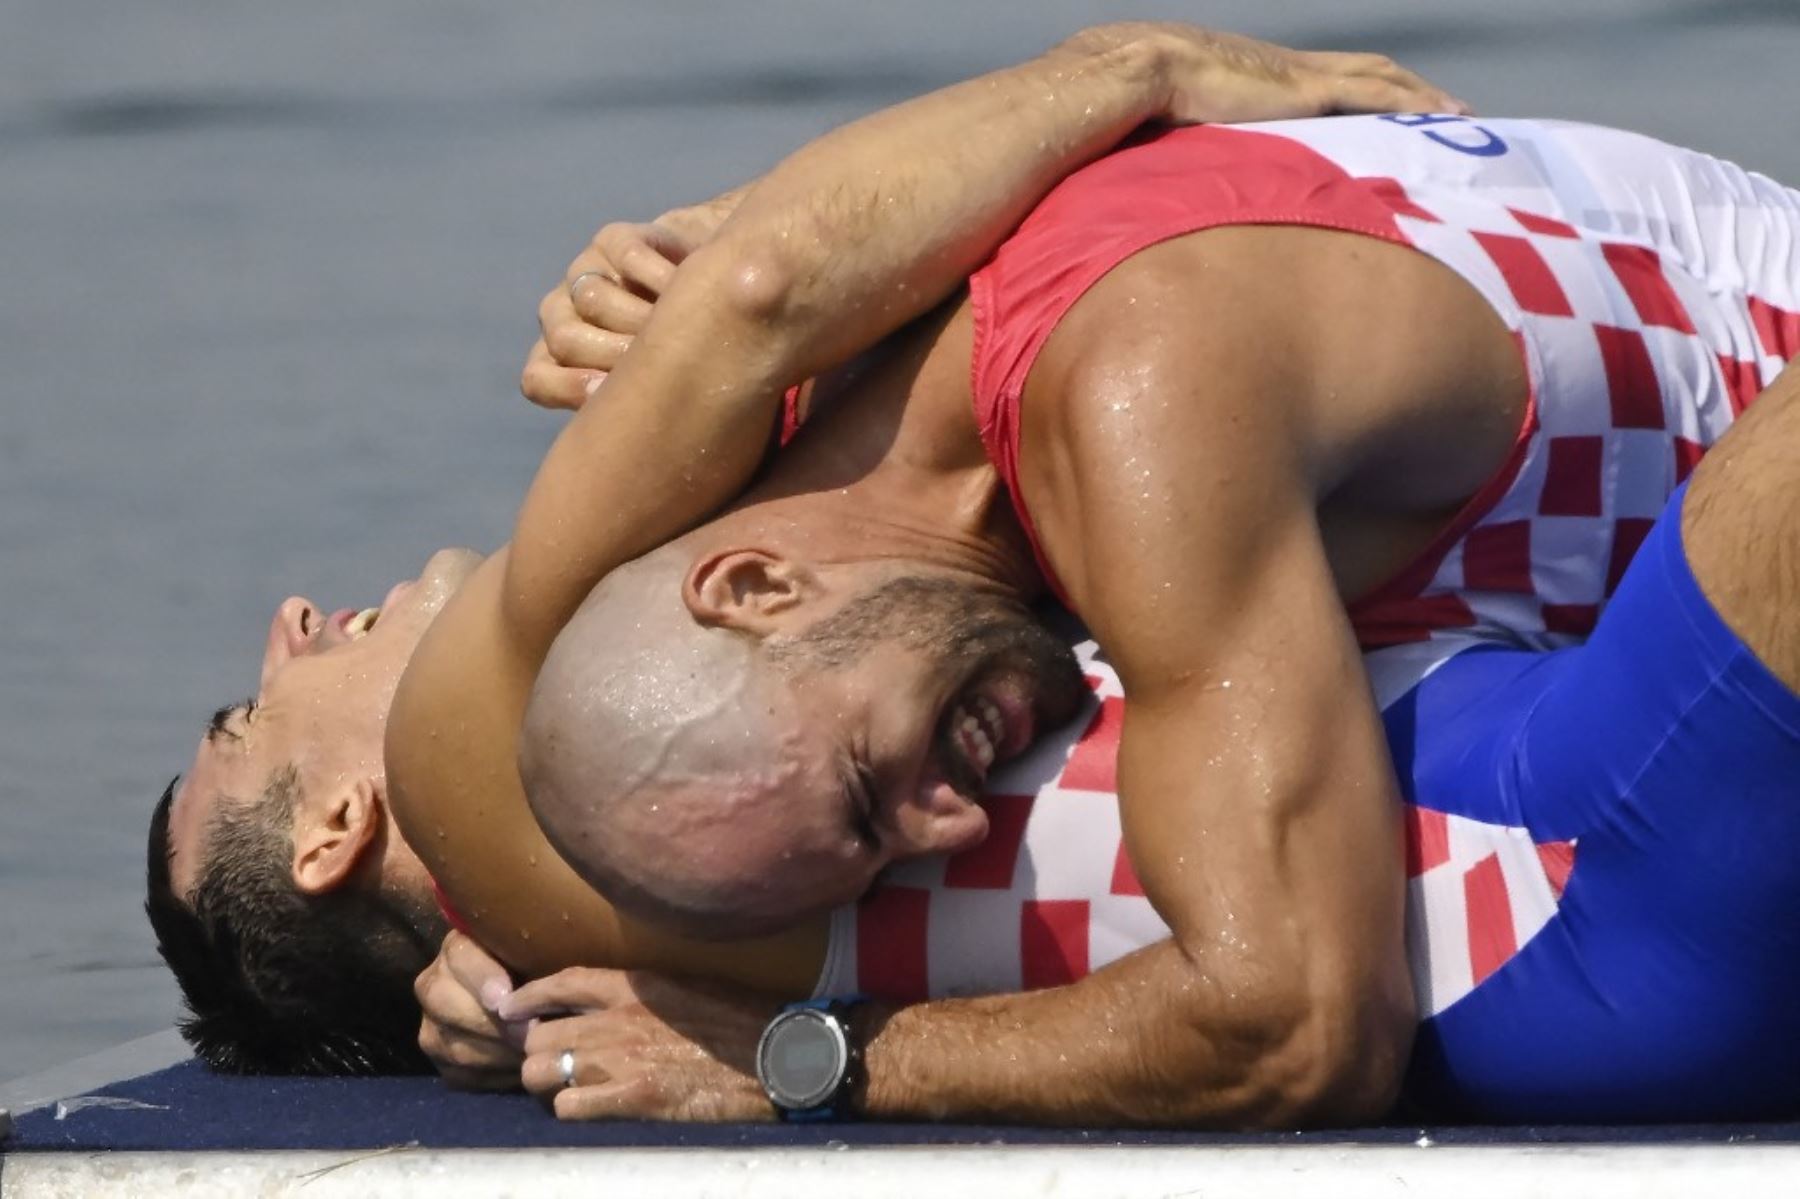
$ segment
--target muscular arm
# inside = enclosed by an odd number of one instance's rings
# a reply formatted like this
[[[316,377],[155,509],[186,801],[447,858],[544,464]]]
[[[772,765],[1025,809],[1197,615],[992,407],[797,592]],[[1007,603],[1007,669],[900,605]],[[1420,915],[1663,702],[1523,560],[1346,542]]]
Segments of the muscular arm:
[[[819,929],[731,954],[672,943],[625,924],[556,860],[526,809],[513,748],[529,689],[552,638],[604,571],[665,539],[728,498],[745,482],[762,454],[780,387],[832,363],[934,304],[1049,185],[1148,117],[1243,119],[1353,107],[1441,108],[1447,97],[1374,56],[1303,54],[1189,29],[1108,26],[1034,62],[935,94],[847,127],[795,155],[759,183],[711,243],[688,258],[608,384],[606,402],[574,419],[552,449],[525,503],[511,548],[484,566],[435,621],[403,678],[390,715],[387,746],[389,793],[408,840],[498,953],[527,972],[593,960],[712,972],[765,987],[802,975],[818,955]]]
[[[1374,1119],[1389,1106],[1408,1051],[1414,1012],[1401,939],[1403,886],[1395,782],[1339,597],[1373,587],[1367,562],[1328,564],[1317,512],[1388,528],[1398,513],[1436,512],[1476,489],[1508,449],[1476,431],[1518,421],[1526,386],[1516,346],[1493,313],[1463,281],[1417,252],[1341,233],[1240,227],[1181,238],[1144,252],[1106,276],[1061,323],[1030,374],[1024,411],[1023,486],[1051,562],[1113,658],[1129,694],[1120,765],[1121,817],[1139,877],[1174,935],[1067,987],[875,1011],[863,1108],[870,1116],[1088,1124],[1279,1126]],[[528,1043],[522,1078],[564,1117],[749,1118],[769,1111],[746,1065],[772,1006],[646,974],[573,970],[530,985],[502,1013],[511,1020],[574,1008],[584,1014],[539,1024]],[[565,1090],[555,1060],[571,1047],[594,1075]],[[1154,322],[1115,319],[1132,308],[1158,314]],[[1424,518],[1413,533],[1423,544],[1436,524]]]
[[[1380,414],[1477,385],[1499,405],[1519,383],[1503,330],[1420,255],[1333,235],[1231,229],[1148,252],[1094,289],[1054,336],[1027,390],[1023,481],[1052,563],[1119,672],[1128,697],[1119,764],[1121,816],[1132,862],[1173,936],[1066,988],[899,1010],[868,1047],[870,1114],[1078,1122],[1116,1118],[1155,1123],[1276,1126],[1376,1118],[1394,1099],[1415,1019],[1404,955],[1402,841],[1393,769],[1318,524],[1320,502],[1353,477]],[[1187,331],[1179,340],[1106,318],[1130,297]],[[1395,333],[1415,320],[1445,334],[1442,348]],[[1355,281],[1324,295],[1321,278]],[[1281,246],[1298,249],[1291,264],[1273,256]]]
[[[941,301],[1051,184],[1166,107],[1166,48],[1153,40],[1129,40],[1096,51],[1058,53],[878,113],[804,147],[754,187],[713,239],[685,261],[637,341],[607,382],[607,403],[580,412],[551,448],[526,499],[515,531],[505,597],[505,624],[526,660],[535,660],[605,571],[673,536],[738,492],[761,459],[780,389],[838,363]]]
[[[598,897],[583,894],[529,817],[514,761],[514,745],[532,682],[554,636],[604,572],[663,541],[735,494],[761,459],[780,389],[879,337],[940,299],[1043,188],[1159,110],[1166,96],[1160,43],[1128,40],[1103,49],[1055,54],[924,98],[841,129],[775,168],[710,243],[687,260],[607,386],[607,402],[578,413],[553,445],[523,505],[511,547],[485,564],[438,616],[405,672],[390,715],[386,752],[390,793],[407,838],[501,957],[519,968],[544,969],[598,956],[643,964],[658,940],[618,920]],[[893,297],[850,310],[822,298],[846,283],[830,265],[850,243],[862,250],[855,284]],[[570,917],[556,922],[495,917],[521,908],[515,896],[523,879],[547,890]],[[816,960],[817,930],[780,956],[751,951],[729,976],[768,983],[760,958]],[[694,957],[657,958],[662,968],[680,968]],[[890,215],[871,222],[866,202]]]

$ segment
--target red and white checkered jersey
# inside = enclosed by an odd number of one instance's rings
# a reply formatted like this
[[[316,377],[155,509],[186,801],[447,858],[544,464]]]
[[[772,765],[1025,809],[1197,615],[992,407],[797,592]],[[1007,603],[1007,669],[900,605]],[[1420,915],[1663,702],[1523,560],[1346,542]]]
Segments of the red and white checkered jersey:
[[[869,994],[899,1000],[1031,989],[1070,982],[1126,954],[1168,936],[1168,928],[1144,895],[1123,846],[1114,769],[1125,701],[1116,675],[1091,639],[1075,646],[1092,690],[1079,717],[997,772],[989,787],[990,834],[978,847],[952,857],[915,860],[893,869],[861,903],[835,912],[817,995]],[[1409,954],[1422,1017],[1436,1013],[1492,973],[1551,918],[1574,859],[1571,844],[1534,845],[1523,829],[1508,829],[1410,806],[1406,809]]]
[[[1221,202],[1189,227],[1275,221],[1353,230],[1410,244],[1454,269],[1484,296],[1519,341],[1532,387],[1528,414],[1510,459],[1418,561],[1351,609],[1373,685],[1384,708],[1455,653],[1486,641],[1542,649],[1578,643],[1592,629],[1628,562],[1675,487],[1744,407],[1800,349],[1800,194],[1727,163],[1632,134],[1566,123],[1402,116],[1293,122],[1196,131],[1251,181],[1234,177]],[[902,866],[858,906],[837,913],[819,994],[867,993],[900,999],[1033,988],[1067,982],[1168,934],[1136,882],[1121,840],[1113,767],[1124,700],[1116,677],[1090,641],[1078,649],[1096,692],[1084,716],[990,781],[990,837],[972,852]],[[1551,919],[1578,852],[1572,843],[1534,844],[1528,832],[1415,807],[1407,810],[1408,946],[1421,1017],[1439,1013],[1491,975]],[[996,463],[1016,478],[1016,404],[1042,332],[1013,342],[977,330],[977,404]],[[1044,256],[1002,251],[974,284],[978,321],[1006,314],[1006,289],[1029,289]],[[1064,272],[1091,285],[1118,259],[1097,270]]]
[[[1351,610],[1360,640],[1370,655],[1369,670],[1383,699],[1398,695],[1455,652],[1484,640],[1542,649],[1577,643],[1591,631],[1625,568],[1673,490],[1743,409],[1800,349],[1800,193],[1718,159],[1626,132],[1568,123],[1403,116],[1339,122],[1310,120],[1277,127],[1352,175],[1382,189],[1405,241],[1454,269],[1477,289],[1520,339],[1531,387],[1530,409],[1512,458],[1420,559]]]

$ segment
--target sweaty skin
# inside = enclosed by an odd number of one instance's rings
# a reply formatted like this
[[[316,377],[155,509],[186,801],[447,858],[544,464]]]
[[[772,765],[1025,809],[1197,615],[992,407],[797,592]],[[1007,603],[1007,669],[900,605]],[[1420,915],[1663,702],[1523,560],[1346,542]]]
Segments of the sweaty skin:
[[[1177,935],[1063,989],[902,1008],[876,1027],[864,1108],[872,1115],[1082,1122],[1100,1110],[1131,1122],[1269,1124],[1360,1118],[1387,1105],[1412,1019],[1400,937],[1400,835],[1391,770],[1373,713],[1342,607],[1416,552],[1507,456],[1524,413],[1525,381],[1515,344],[1487,305],[1449,269],[1414,251],[1349,235],[1294,228],[1223,228],[1176,239],[1124,262],[1064,319],[1028,385],[1024,485],[1053,565],[1131,683],[1120,787],[1128,843],[1146,889]],[[973,573],[983,544],[997,548],[985,570],[1017,587],[1018,531],[975,432],[968,386],[970,313],[959,303],[908,332],[884,367],[810,427],[736,511],[689,536],[689,552],[700,559],[744,536],[778,552],[959,561]],[[1284,523],[1320,528],[1277,580],[1261,577],[1241,549],[1206,544],[1224,534],[1285,546]],[[1153,306],[1185,337],[1164,336],[1119,312]],[[1097,469],[1081,455],[1136,461],[1136,473]],[[1286,449],[1308,467],[1285,475],[1266,456]],[[816,955],[794,974],[795,995],[815,979]],[[1131,808],[1127,790],[1178,802]],[[1124,580],[1117,593],[1089,594],[1094,579]],[[1154,433],[1137,429],[1137,412],[1156,413]],[[1321,334],[1327,316],[1350,327]],[[1034,1062],[1028,1079],[1008,1062]]]
[[[393,698],[383,753],[395,821],[480,938],[514,969],[535,974],[585,960],[698,971],[752,986],[789,991],[811,985],[824,934],[818,923],[758,944],[699,948],[622,920],[558,859],[528,812],[514,757],[529,690],[554,638],[605,573],[687,528],[744,489],[761,459],[784,387],[829,372],[945,298],[1053,184],[1148,121],[1245,121],[1362,110],[1447,113],[1461,104],[1379,56],[1296,52],[1177,25],[1128,24],[1093,28],[1038,59],[898,106],[818,139],[757,183],[712,240],[685,259],[625,357],[609,369],[606,402],[580,411],[545,458],[508,547],[483,564],[430,627]],[[881,297],[845,310],[846,292]]]
[[[1190,29],[1124,25],[1088,31],[1038,60],[926,96],[838,130],[796,153],[757,185],[711,241],[689,256],[607,383],[607,403],[583,408],[552,446],[524,504],[511,544],[480,568],[432,624],[402,678],[387,723],[384,753],[392,810],[408,840],[483,941],[513,968],[534,974],[583,960],[681,970],[711,965],[726,979],[766,987],[793,980],[823,942],[818,926],[764,944],[704,952],[623,921],[563,865],[530,818],[516,766],[517,738],[531,686],[556,635],[609,570],[664,542],[741,492],[761,460],[784,388],[834,368],[941,301],[1057,179],[1111,147],[1146,119],[1200,120],[1296,115],[1354,104],[1428,109],[1447,98],[1385,63],[1296,54]],[[863,288],[881,294],[882,302],[843,311],[836,296]],[[853,243],[858,254],[821,256],[821,247]],[[869,225],[864,210],[889,211],[895,219]]]
[[[1370,589],[1419,549],[1503,458],[1515,433],[1523,389],[1516,353],[1496,317],[1448,271],[1414,252],[1347,235],[1286,228],[1218,230],[1171,241],[1126,263],[1075,307],[1045,350],[1034,385],[1067,368],[1068,350],[1098,336],[1119,347],[1119,361],[1144,353],[1128,330],[1098,331],[1122,293],[1208,271],[1238,303],[1292,306],[1296,295],[1318,295],[1319,323],[1372,307],[1364,297],[1375,275],[1390,311],[1433,313],[1432,336],[1372,359],[1373,330],[1346,331],[1321,339],[1338,352],[1356,351],[1368,387],[1337,387],[1324,425],[1338,443],[1365,442],[1372,425],[1394,431],[1373,480],[1350,476],[1319,512],[1340,596],[1350,599]],[[702,970],[788,995],[809,991],[823,955],[825,926],[818,920],[769,943],[684,945],[624,921],[560,860],[522,804],[504,807],[470,787],[467,802],[434,804],[433,827],[416,836],[404,805],[396,813],[441,882],[509,965],[528,974],[591,961]],[[819,418],[739,510],[773,526],[807,527],[823,514],[833,530],[844,528],[837,489],[866,478],[885,458],[950,465],[958,473],[989,471],[974,432],[968,388],[969,316],[964,306],[908,336],[909,349],[876,366],[859,391]],[[1067,445],[1034,443],[1048,421],[1026,420],[1026,477],[1048,550],[1074,596],[1088,592],[1086,559],[1065,549],[1057,496],[1080,491],[1038,469],[1042,464],[1070,463]],[[1266,702],[1270,667],[1250,664],[1237,676],[1246,681],[1225,720],[1245,734],[1264,719],[1244,707]],[[1472,352],[1502,393],[1441,406]],[[443,737],[428,736],[450,778],[479,778],[495,769],[475,761],[458,770]],[[466,588],[497,587],[499,571],[490,560]],[[1391,467],[1402,456],[1431,461],[1427,471]],[[1128,503],[1142,494],[1120,482],[1108,490]],[[1034,393],[1027,405],[1034,416],[1053,410]],[[1445,457],[1445,446],[1466,447],[1463,461]],[[1158,302],[1192,305],[1195,301],[1170,294]],[[1491,432],[1484,442],[1466,436],[1471,427]],[[533,899],[523,899],[519,879],[530,879]],[[1370,361],[1386,361],[1386,371],[1368,371]],[[1266,271],[1271,255],[1284,269]],[[1270,335],[1257,329],[1254,346]]]

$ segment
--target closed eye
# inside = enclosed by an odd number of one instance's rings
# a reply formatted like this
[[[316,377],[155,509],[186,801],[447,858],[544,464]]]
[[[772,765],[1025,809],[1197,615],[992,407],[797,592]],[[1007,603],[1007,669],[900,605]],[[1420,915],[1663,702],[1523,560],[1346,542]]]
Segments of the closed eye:
[[[881,849],[881,836],[873,821],[875,781],[872,772],[863,762],[855,761],[846,782],[846,789],[851,829],[862,844],[873,852]]]
[[[240,717],[246,722],[255,709],[257,703],[253,698],[222,706],[212,715],[208,723],[206,739],[212,741],[221,737],[234,741],[241,739],[239,732],[231,728],[235,718]]]

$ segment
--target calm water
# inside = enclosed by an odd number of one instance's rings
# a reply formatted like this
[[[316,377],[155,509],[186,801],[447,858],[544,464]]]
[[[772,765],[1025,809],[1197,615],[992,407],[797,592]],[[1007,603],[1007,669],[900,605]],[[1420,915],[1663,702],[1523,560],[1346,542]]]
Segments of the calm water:
[[[252,689],[270,610],[295,590],[331,608],[372,603],[441,544],[496,545],[556,421],[517,400],[514,385],[539,295],[603,218],[644,215],[740,181],[806,137],[884,103],[1032,53],[1092,19],[1205,12],[1216,23],[1308,45],[1389,50],[1494,113],[1571,116],[1637,126],[1799,182],[1800,0],[1437,0],[1299,0],[1119,5],[1052,0],[1005,6],[934,0],[877,6],[829,0],[629,6],[592,0],[312,0],[309,4],[4,0],[0,5],[0,853],[0,1081],[168,1024],[176,1007],[139,912],[146,814],[160,789],[186,762],[203,715]]]

